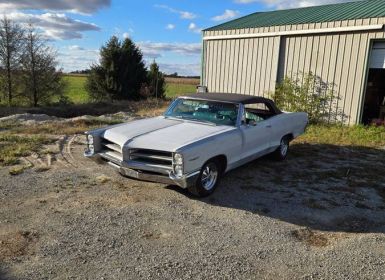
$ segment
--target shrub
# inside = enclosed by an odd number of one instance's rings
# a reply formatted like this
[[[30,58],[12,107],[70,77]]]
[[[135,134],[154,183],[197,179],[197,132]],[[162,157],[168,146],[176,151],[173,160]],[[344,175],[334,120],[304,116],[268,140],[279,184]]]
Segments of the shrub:
[[[281,83],[277,85],[276,90],[272,95],[272,96],[278,107],[285,111],[296,112],[300,112],[300,111],[308,113],[310,123],[318,123],[328,121],[328,123],[333,116],[331,108],[337,98],[334,93],[333,89],[333,85],[325,82],[319,77],[314,75],[311,71],[307,74],[301,75],[297,75],[296,78],[285,77]],[[336,119],[342,114],[337,112],[335,117]]]
[[[380,127],[382,127],[380,126],[385,127],[385,120],[379,119],[374,119],[371,124],[374,126]]]

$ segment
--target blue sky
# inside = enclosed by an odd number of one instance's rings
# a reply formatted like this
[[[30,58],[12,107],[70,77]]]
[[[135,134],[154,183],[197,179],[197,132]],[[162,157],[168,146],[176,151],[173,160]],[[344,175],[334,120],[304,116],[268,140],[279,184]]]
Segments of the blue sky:
[[[160,64],[161,70],[167,73],[177,72],[183,75],[199,75],[201,42],[201,29],[205,28],[258,11],[299,7],[349,1],[349,0],[228,0],[144,0],[140,1],[106,0],[22,0],[6,1],[0,0],[0,11],[12,19],[21,23],[31,22],[48,37],[57,50],[60,67],[66,72],[85,69],[98,60],[98,49],[114,34],[121,38],[130,37],[142,50],[146,61],[150,62],[154,59]]]

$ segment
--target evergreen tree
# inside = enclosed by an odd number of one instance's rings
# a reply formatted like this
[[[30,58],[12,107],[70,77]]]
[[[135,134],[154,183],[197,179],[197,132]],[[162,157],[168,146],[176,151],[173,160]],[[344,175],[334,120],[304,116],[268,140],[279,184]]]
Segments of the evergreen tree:
[[[92,98],[97,101],[108,100],[122,100],[120,99],[133,100],[139,99],[143,96],[140,95],[142,85],[146,83],[147,79],[147,73],[143,59],[143,55],[137,46],[127,37],[122,43],[115,35],[100,49],[100,64],[92,66],[86,85],[86,88]]]
[[[150,69],[147,74],[149,91],[150,95],[157,98],[164,98],[165,96],[165,80],[164,75],[163,73],[159,71],[159,67],[157,63],[155,61],[150,65]]]

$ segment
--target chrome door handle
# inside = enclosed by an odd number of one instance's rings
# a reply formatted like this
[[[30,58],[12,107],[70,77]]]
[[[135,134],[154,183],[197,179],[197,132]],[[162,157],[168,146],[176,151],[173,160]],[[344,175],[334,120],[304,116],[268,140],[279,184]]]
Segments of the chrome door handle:
[[[272,128],[272,126],[270,125],[266,125],[266,128]]]

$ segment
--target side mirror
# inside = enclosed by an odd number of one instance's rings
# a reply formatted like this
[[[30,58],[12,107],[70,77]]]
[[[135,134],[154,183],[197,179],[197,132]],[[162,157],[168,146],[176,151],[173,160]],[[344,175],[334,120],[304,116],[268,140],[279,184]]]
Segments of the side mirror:
[[[249,126],[257,126],[257,122],[254,120],[250,120],[249,122]]]

